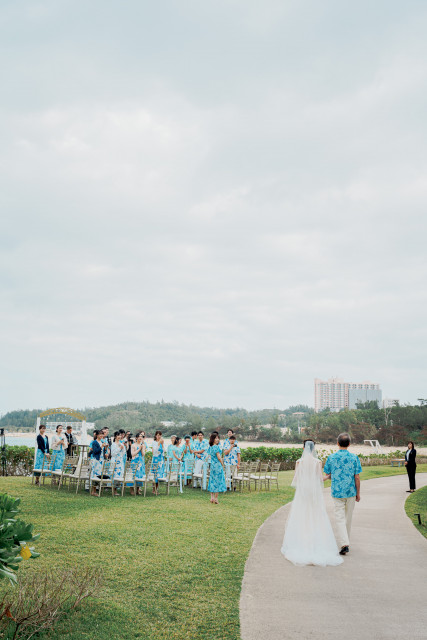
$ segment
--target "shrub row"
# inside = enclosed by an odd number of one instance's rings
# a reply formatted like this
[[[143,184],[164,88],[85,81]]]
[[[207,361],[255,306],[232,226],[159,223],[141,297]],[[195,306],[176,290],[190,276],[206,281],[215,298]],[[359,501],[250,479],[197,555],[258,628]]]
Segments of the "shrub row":
[[[34,461],[35,450],[33,447],[21,446],[6,446],[5,452],[6,464],[6,469],[7,475],[14,476],[29,476],[32,472]]]
[[[241,450],[241,461],[282,462],[281,469],[293,469],[297,460],[301,457],[302,452],[302,448],[287,448],[263,447],[249,447]],[[6,446],[5,456],[7,474],[11,476],[29,476],[32,472],[34,457],[34,448],[23,446]],[[391,459],[404,457],[405,451],[397,450],[387,454],[383,454],[359,455],[362,466],[382,465],[389,464]],[[332,452],[331,450],[318,450],[318,457],[324,462]],[[427,462],[427,457],[417,457],[417,462]],[[151,452],[146,453],[146,461],[151,460]]]

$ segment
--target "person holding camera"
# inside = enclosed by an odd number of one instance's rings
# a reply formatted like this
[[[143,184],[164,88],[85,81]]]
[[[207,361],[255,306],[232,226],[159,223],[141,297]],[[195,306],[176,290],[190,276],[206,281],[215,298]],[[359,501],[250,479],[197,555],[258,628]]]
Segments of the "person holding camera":
[[[236,465],[238,469],[240,465],[241,452],[237,442],[235,435],[231,435],[227,438],[228,442],[228,446],[224,443],[223,453],[224,457],[224,464],[229,466]]]
[[[133,434],[129,431],[126,432],[127,450],[127,459],[128,461],[132,461],[132,454],[131,450],[132,444],[134,444]]]

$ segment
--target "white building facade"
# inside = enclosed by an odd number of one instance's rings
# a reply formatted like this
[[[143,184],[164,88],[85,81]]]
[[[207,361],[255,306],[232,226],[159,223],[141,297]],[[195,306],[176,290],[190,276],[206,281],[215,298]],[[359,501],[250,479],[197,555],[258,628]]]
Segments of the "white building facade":
[[[379,384],[368,381],[357,383],[349,383],[340,378],[331,378],[326,381],[316,378],[314,382],[315,384],[315,393],[314,404],[315,412],[319,412],[328,408],[333,412],[337,412],[343,409],[355,409],[358,402],[364,403],[370,401],[375,401],[381,407],[382,393]]]

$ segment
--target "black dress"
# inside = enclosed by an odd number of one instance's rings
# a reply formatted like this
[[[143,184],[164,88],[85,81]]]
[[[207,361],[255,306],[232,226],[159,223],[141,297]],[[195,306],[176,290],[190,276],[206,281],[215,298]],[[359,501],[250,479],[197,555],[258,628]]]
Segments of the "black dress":
[[[407,472],[409,480],[409,486],[411,491],[416,489],[415,481],[416,465],[416,450],[414,449],[409,450],[409,455],[405,454],[405,458],[407,462],[406,467]]]

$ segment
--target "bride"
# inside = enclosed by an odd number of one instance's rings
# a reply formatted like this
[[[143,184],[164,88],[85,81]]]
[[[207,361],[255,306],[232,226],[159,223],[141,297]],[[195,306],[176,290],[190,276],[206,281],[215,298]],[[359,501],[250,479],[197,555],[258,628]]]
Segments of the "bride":
[[[323,482],[321,462],[317,457],[315,445],[312,440],[305,441],[302,457],[297,463],[294,477],[292,483],[296,490],[287,522],[281,551],[286,558],[294,564],[301,566],[310,564],[322,566],[342,564],[343,560],[339,554],[338,549],[325,506],[323,492]]]

